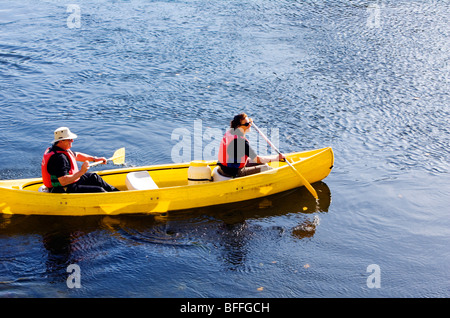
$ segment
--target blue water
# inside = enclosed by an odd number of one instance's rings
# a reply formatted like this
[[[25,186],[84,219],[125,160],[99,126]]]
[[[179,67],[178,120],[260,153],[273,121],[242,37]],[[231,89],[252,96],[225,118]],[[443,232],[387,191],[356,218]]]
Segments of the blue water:
[[[73,1],[74,7],[62,1],[24,1],[0,1],[0,179],[39,177],[42,154],[53,138],[52,131],[59,126],[69,126],[79,137],[74,144],[74,150],[109,158],[117,148],[127,147],[127,165],[134,166],[174,162],[174,131],[194,131],[194,121],[200,122],[204,146],[209,145],[208,129],[224,131],[233,115],[245,110],[262,128],[278,131],[279,148],[285,152],[333,146],[336,164],[329,177],[314,186],[321,191],[318,206],[304,188],[264,199],[213,208],[174,213],[165,218],[149,216],[63,217],[0,216],[0,297],[410,297],[448,297],[450,293],[449,147],[450,142],[449,75],[449,1],[416,1],[257,1]],[[76,263],[81,269],[81,288],[68,288],[67,266]],[[373,273],[366,268],[373,263],[380,269],[376,287],[367,283]]]

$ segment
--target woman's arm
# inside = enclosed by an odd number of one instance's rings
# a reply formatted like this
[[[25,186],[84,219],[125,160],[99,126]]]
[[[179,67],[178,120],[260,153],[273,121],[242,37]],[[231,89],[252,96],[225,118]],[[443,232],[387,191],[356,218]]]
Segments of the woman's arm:
[[[280,161],[285,159],[285,156],[282,154],[278,154],[280,155],[264,156],[256,156],[256,158],[254,160],[258,163],[265,164],[263,163],[268,163],[274,161]]]

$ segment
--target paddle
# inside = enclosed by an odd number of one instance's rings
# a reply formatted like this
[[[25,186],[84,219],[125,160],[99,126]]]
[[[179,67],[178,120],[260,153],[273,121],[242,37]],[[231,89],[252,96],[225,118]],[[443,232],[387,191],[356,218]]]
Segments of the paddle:
[[[317,201],[318,200],[318,196],[316,191],[315,190],[311,185],[298,170],[293,167],[291,163],[286,159],[285,161],[300,178],[302,182],[309,191],[314,197]],[[281,153],[273,144],[259,129],[253,121],[252,125],[258,132],[274,150],[279,154],[281,154]]]
[[[107,159],[107,161],[108,161],[112,160],[115,165],[120,165],[125,163],[125,148],[121,148],[117,150],[116,150],[111,158]],[[99,162],[95,162],[89,165],[89,167],[92,167],[98,165],[102,163],[102,161],[97,161]]]

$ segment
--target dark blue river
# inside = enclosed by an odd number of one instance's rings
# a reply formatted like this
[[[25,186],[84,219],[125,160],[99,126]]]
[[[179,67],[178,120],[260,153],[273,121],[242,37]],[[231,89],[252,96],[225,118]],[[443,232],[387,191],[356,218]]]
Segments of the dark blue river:
[[[450,194],[449,1],[357,0],[317,1],[269,0],[209,1],[84,0],[0,1],[0,179],[38,178],[43,151],[49,146],[56,128],[65,125],[78,135],[72,149],[98,156],[110,157],[117,148],[125,147],[128,167],[214,157],[214,132],[224,132],[235,113],[245,112],[276,141],[282,153],[332,146],[335,154],[334,168],[327,178],[315,185],[320,197],[318,206],[304,187],[260,200],[173,213],[166,217],[139,215],[124,216],[62,217],[0,215],[0,298],[31,297],[267,298],[376,297],[450,297]],[[78,266],[77,286],[71,280],[70,264]],[[175,150],[183,139],[189,146],[182,154]],[[271,153],[266,145],[259,142],[258,151]]]

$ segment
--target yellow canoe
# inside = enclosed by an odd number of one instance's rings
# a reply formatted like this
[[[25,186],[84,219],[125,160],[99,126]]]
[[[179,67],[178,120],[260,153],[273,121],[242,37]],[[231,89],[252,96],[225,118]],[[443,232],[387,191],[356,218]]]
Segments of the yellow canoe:
[[[190,163],[159,165],[108,170],[96,172],[107,182],[120,189],[120,192],[77,194],[57,194],[40,192],[39,188],[43,185],[41,178],[0,181],[0,211],[5,214],[42,215],[66,215],[70,216],[131,214],[144,213],[165,213],[169,211],[182,210],[223,204],[248,200],[267,196],[302,186],[301,180],[293,170],[285,163],[274,162],[269,164],[275,169],[254,175],[222,181],[216,181],[192,185],[188,184],[188,171]],[[333,167],[334,159],[332,148],[328,147],[320,149],[286,154],[287,159],[311,184],[327,177]],[[128,190],[126,180],[128,173],[147,171],[158,187],[150,190]],[[212,169],[218,164],[212,161],[207,163]]]

